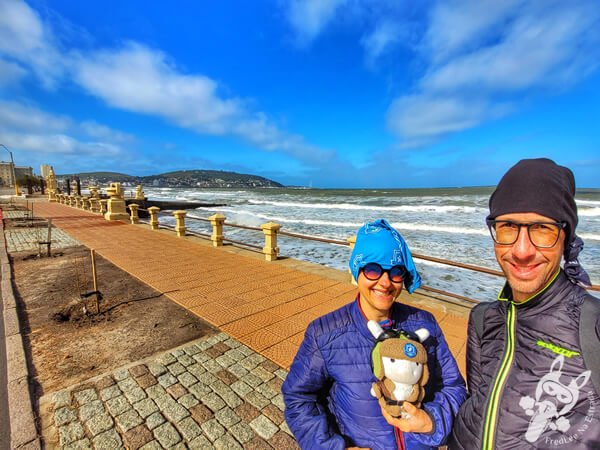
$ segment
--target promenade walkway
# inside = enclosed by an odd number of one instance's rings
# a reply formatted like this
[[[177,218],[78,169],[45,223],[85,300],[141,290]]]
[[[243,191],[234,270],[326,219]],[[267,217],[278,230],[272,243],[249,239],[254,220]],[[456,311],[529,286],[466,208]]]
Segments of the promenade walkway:
[[[174,233],[165,230],[153,231],[146,225],[136,225],[104,220],[100,215],[60,204],[40,202],[36,204],[36,216],[52,218],[53,223],[84,245],[91,248],[108,260],[202,318],[284,368],[289,368],[307,325],[314,319],[347,303],[353,299],[357,289],[349,283],[349,274],[315,265],[288,259],[272,262],[265,262],[262,255],[229,247],[213,248],[209,242],[195,237],[177,238]],[[441,325],[449,344],[463,371],[468,309],[448,304],[417,292],[412,295],[402,294],[401,301],[414,304],[433,313]]]
[[[107,221],[100,215],[59,204],[41,201],[35,203],[35,215],[51,219],[65,233],[54,233],[57,247],[81,243],[190,311],[219,328],[221,332],[127,365],[57,392],[50,392],[39,399],[40,430],[46,448],[115,449],[139,449],[184,448],[245,450],[298,448],[284,419],[281,386],[308,324],[313,319],[351,301],[357,289],[349,283],[349,273],[287,258],[267,263],[260,254],[230,246],[215,249],[209,241],[191,236],[179,238],[169,230],[152,231],[149,226]],[[411,295],[402,294],[401,301],[429,310],[436,316],[463,371],[468,309],[443,302],[418,292]],[[31,250],[37,249],[35,231],[22,230],[21,234],[6,234],[7,247],[17,252],[33,240]]]

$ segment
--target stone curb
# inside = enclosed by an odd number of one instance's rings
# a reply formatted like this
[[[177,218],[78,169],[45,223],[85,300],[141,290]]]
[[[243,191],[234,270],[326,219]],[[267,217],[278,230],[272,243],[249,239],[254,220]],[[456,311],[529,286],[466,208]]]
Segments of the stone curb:
[[[1,237],[0,248],[1,279],[0,284],[0,289],[4,306],[3,314],[6,342],[8,395],[11,444],[11,449],[41,449],[41,443],[36,427],[30,391],[28,367],[20,328],[12,282],[12,269],[9,261],[4,234],[4,229],[2,221],[0,221],[0,233]]]

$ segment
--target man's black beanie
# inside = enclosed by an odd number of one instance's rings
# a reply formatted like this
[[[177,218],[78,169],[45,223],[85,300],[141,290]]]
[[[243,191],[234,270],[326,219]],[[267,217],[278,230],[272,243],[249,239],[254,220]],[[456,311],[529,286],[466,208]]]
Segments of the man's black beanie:
[[[489,200],[490,213],[486,219],[493,219],[504,214],[533,212],[554,219],[555,221],[567,223],[565,247],[574,239],[576,226],[578,222],[577,209],[575,201],[575,182],[573,174],[570,169],[558,165],[552,160],[545,158],[521,160],[504,175]]]

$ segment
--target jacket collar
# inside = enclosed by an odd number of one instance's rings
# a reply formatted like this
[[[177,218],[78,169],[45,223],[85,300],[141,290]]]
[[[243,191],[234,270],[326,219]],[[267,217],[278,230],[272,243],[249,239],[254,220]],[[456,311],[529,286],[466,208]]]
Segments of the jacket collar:
[[[367,326],[368,320],[361,310],[359,303],[359,299],[358,294],[354,301],[351,305],[350,310],[353,322],[361,334],[370,340],[375,341],[375,339],[370,331]],[[399,305],[397,302],[394,302],[391,307],[390,316],[393,322],[393,326],[397,327],[396,313]]]
[[[523,302],[514,302],[512,296],[512,290],[507,281],[498,296],[499,301],[514,303],[515,306],[519,308],[526,309],[534,307],[543,302],[550,301],[547,299],[554,299],[558,296],[554,295],[565,287],[565,283],[570,285],[571,284],[568,280],[562,269],[557,272],[557,273],[541,291]]]

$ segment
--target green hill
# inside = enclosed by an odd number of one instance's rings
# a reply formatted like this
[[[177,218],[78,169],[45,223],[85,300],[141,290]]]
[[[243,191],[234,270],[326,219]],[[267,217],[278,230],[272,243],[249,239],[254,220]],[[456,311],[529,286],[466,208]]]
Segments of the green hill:
[[[91,172],[57,175],[58,180],[64,180],[67,178],[79,177],[83,184],[107,184],[113,182],[118,182],[130,184],[137,184],[170,187],[196,187],[219,188],[235,187],[244,188],[279,187],[283,187],[283,185],[272,180],[259,176],[247,174],[242,174],[234,172],[210,170],[182,170],[147,176],[135,176],[114,172]]]

